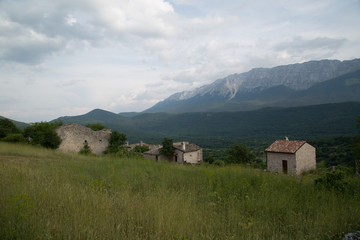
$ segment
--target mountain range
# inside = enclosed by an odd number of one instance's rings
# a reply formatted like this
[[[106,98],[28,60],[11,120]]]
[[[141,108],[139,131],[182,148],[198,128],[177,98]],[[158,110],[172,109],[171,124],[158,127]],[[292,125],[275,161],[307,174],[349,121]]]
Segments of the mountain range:
[[[213,148],[227,146],[234,142],[265,141],[269,143],[286,135],[292,139],[301,139],[306,140],[340,136],[353,135],[357,133],[356,120],[360,113],[360,59],[346,61],[330,60],[314,61],[271,68],[258,68],[242,74],[234,74],[192,91],[181,92],[173,95],[149,109],[140,113],[131,112],[118,114],[98,109],[89,112],[83,115],[63,117],[52,120],[85,125],[92,123],[101,123],[109,128],[126,134],[130,142],[143,141],[150,143],[160,143],[164,137],[169,137],[177,141],[192,141],[204,147]],[[25,127],[21,123],[15,122],[20,128]]]
[[[295,64],[280,66],[272,68],[256,68],[244,73],[231,75],[221,79],[217,80],[211,84],[203,86],[194,90],[176,93],[143,112],[166,112],[170,113],[203,112],[242,111],[259,109],[265,107],[272,107],[276,106],[287,107],[301,106],[319,104],[352,101],[360,101],[360,59],[354,59],[345,61],[333,60],[312,61],[299,64]]]
[[[282,138],[286,135],[292,139],[315,139],[356,134],[356,119],[360,113],[360,103],[356,102],[326,104],[300,107],[286,108],[281,107],[271,108],[267,108],[251,111],[223,112],[184,113],[180,114],[158,113],[143,113],[133,117],[126,117],[100,109],[96,109],[84,115],[69,117],[61,117],[53,121],[61,121],[64,123],[77,123],[83,125],[90,123],[101,123],[109,128],[126,134],[130,142],[143,141],[150,143],[161,143],[164,137],[170,137],[177,141],[182,141],[187,140],[195,142],[203,147],[216,147],[227,146],[231,144],[235,141],[266,141],[270,142],[276,139]]]

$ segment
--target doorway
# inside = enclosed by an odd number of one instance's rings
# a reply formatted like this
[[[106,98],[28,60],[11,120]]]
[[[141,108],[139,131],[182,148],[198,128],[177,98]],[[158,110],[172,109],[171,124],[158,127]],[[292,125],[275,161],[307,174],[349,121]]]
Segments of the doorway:
[[[288,172],[288,161],[286,160],[282,160],[282,169],[284,174],[287,174]]]

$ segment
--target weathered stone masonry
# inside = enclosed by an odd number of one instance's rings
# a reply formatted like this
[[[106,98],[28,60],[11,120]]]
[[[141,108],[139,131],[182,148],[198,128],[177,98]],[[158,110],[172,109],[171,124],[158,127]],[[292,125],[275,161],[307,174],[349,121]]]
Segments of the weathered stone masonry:
[[[93,154],[99,155],[103,153],[107,148],[109,144],[109,140],[111,135],[111,130],[105,129],[97,131],[93,131],[92,129],[73,123],[71,124],[67,124],[59,127],[56,130],[57,133],[62,140],[62,141],[58,149],[67,152],[71,152],[78,153],[84,146],[85,141],[87,142]]]

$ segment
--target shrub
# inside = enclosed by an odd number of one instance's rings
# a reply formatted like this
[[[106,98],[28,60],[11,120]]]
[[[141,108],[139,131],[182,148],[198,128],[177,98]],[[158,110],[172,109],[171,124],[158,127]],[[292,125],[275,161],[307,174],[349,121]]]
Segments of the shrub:
[[[133,152],[142,153],[147,152],[145,151],[149,151],[149,147],[147,146],[142,146],[138,145],[134,147]]]
[[[319,178],[315,179],[315,186],[319,188],[322,188],[328,190],[334,190],[340,192],[344,192],[345,189],[346,191],[347,184],[345,181],[345,175],[344,171],[338,170],[337,170],[333,172],[328,172],[323,176]]]
[[[3,137],[3,141],[8,142],[17,143],[21,142],[25,142],[25,137],[20,133],[14,133],[16,134],[11,134],[7,135],[4,139]]]
[[[113,131],[111,134],[110,140],[109,141],[109,145],[106,151],[105,152],[106,154],[111,153],[117,153],[122,149],[125,142],[127,138],[125,134],[117,132],[118,131]]]
[[[225,162],[221,160],[215,160],[212,164],[216,166],[225,166]]]
[[[79,151],[80,154],[87,155],[91,155],[92,153],[91,148],[89,146],[87,141],[85,141],[84,144],[83,148]]]
[[[267,166],[266,162],[258,159],[255,164],[252,164],[252,167],[259,169],[266,169],[267,167]]]
[[[228,163],[251,163],[255,162],[256,158],[255,154],[254,154],[248,150],[247,146],[244,144],[234,143],[236,144],[231,145],[227,150],[227,155],[225,159],[225,162]]]
[[[43,147],[54,149],[58,148],[61,142],[60,138],[55,131],[57,127],[61,125],[63,123],[57,123],[39,122],[41,123],[36,123],[24,129],[24,136],[28,139],[31,144],[45,146]]]
[[[207,156],[209,157],[204,158],[204,162],[206,162],[210,164],[212,164],[217,160],[213,157],[211,156]]]

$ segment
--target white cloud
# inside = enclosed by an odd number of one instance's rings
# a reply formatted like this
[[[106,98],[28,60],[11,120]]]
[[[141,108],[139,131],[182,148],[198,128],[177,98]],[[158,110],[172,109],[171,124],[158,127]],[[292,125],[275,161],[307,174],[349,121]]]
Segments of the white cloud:
[[[282,56],[287,56],[287,58],[303,56],[301,57],[309,59],[314,59],[331,58],[336,54],[346,41],[346,39],[342,38],[338,39],[334,39],[326,37],[319,37],[312,39],[305,39],[300,36],[296,36],[290,41],[278,43],[275,47],[275,50],[280,51]]]
[[[65,18],[65,21],[68,25],[73,26],[76,22],[77,24],[77,19],[73,17],[70,15],[69,15]]]
[[[130,0],[38,0],[36,4],[29,0],[16,1],[0,1],[0,82],[3,86],[0,90],[0,115],[8,115],[20,120],[30,119],[31,114],[36,112],[39,120],[50,120],[57,115],[67,115],[93,108],[102,108],[116,112],[127,111],[140,111],[178,91],[189,90],[233,73],[246,71],[256,67],[270,67],[314,59],[329,58],[347,59],[357,57],[360,51],[360,36],[356,23],[360,21],[359,1],[320,0],[315,2],[310,0],[276,1],[196,0],[192,1],[184,0]]]

